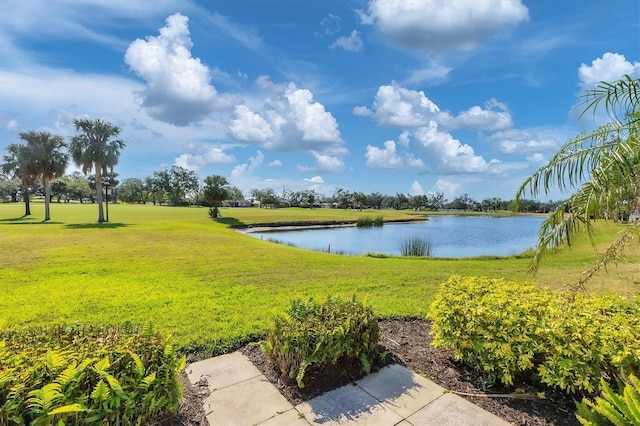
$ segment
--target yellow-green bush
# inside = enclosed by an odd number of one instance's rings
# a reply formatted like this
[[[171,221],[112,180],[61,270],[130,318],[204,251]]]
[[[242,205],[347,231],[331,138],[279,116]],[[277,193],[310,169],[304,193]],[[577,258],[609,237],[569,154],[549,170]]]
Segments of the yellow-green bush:
[[[430,308],[429,316],[432,321],[433,346],[452,349],[457,358],[485,373],[490,380],[498,380],[508,385],[524,380],[538,381],[571,393],[578,391],[592,391],[598,388],[602,376],[614,377],[640,371],[640,300],[630,301],[622,297],[610,296],[599,297],[580,294],[570,299],[560,292],[538,289],[533,285],[508,282],[502,279],[454,276],[440,286],[439,291]]]
[[[143,328],[126,325],[118,327],[99,327],[77,324],[72,326],[57,326],[0,332],[0,424],[37,425],[57,424],[61,421],[65,424],[142,424],[177,411],[182,393],[179,372],[184,366],[184,358],[178,359],[169,342],[148,326]]]
[[[338,298],[329,298],[323,303],[318,303],[311,299],[306,303],[298,299],[292,301],[289,310],[274,317],[274,323],[262,345],[262,349],[268,359],[278,367],[283,374],[296,379],[299,387],[304,387],[303,379],[306,369],[313,364],[335,364],[340,361],[359,361],[364,371],[368,374],[374,357],[377,353],[377,348],[381,335],[377,319],[372,308],[361,302],[354,296],[350,301],[343,301]]]

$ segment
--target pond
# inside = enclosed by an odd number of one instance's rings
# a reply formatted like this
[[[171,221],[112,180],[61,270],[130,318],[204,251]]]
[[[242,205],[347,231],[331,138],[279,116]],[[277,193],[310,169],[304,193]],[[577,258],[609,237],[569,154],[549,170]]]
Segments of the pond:
[[[364,228],[348,227],[338,228],[259,232],[248,234],[254,237],[313,250],[352,255],[360,255],[368,253],[379,253],[391,255],[401,255],[401,244],[414,237],[427,238],[434,248],[432,254],[436,257],[458,258],[480,256],[507,256],[517,254],[535,246],[538,230],[545,217],[535,216],[511,216],[505,217],[483,216],[447,216],[431,216],[428,221],[398,224],[388,223],[378,228]]]

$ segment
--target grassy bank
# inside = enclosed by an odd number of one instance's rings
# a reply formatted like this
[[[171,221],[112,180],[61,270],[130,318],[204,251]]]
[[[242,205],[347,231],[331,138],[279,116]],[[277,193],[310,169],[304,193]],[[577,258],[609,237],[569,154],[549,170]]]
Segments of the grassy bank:
[[[259,240],[228,229],[227,225],[306,221],[353,220],[368,214],[394,220],[413,217],[412,212],[380,211],[363,212],[321,209],[222,209],[222,219],[217,222],[210,219],[205,208],[176,208],[147,205],[109,205],[110,223],[96,224],[97,206],[52,203],[52,222],[42,224],[43,208],[38,204],[32,205],[33,217],[22,218],[23,204],[0,204],[0,327],[6,327],[79,321],[96,323],[153,322],[160,331],[172,334],[178,347],[201,356],[228,350],[243,341],[263,332],[272,313],[286,308],[292,297],[325,297],[330,294],[348,297],[355,293],[371,302],[380,316],[423,316],[437,286],[453,274],[505,277],[511,280],[528,280],[555,288],[575,280],[579,273],[593,263],[593,249],[584,242],[563,250],[545,263],[536,278],[526,274],[530,259],[524,258],[443,260],[438,259],[350,257],[320,253]],[[599,290],[605,288],[629,294],[635,291],[640,280],[636,256],[633,263],[625,263],[611,269],[608,275],[598,277],[593,286]],[[603,241],[615,234],[616,227],[607,227],[601,232]]]

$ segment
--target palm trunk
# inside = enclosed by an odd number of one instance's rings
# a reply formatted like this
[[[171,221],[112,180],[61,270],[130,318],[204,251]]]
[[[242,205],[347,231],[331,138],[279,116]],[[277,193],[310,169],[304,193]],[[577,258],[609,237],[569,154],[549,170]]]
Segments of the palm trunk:
[[[26,186],[24,189],[23,196],[23,197],[25,204],[25,216],[29,216],[31,215],[30,206],[30,201],[29,190]]]
[[[102,178],[101,174],[102,170],[102,164],[95,162],[96,177],[95,181],[96,185],[96,198],[98,205],[98,209],[99,215],[98,222],[103,224],[104,220],[103,204],[102,183]]]
[[[43,177],[43,183],[45,191],[45,216],[44,221],[49,221],[50,219],[50,200],[51,196],[50,194],[51,190],[50,186],[49,181],[50,180],[45,177]]]

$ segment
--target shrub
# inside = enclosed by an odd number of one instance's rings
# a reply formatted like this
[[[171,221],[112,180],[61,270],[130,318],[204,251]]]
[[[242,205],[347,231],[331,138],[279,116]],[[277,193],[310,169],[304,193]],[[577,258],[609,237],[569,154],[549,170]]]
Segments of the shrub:
[[[119,327],[101,327],[77,324],[72,326],[55,326],[0,332],[0,418],[0,424],[105,424],[144,424],[177,411],[182,393],[179,371],[183,368],[185,360],[177,358],[169,342],[148,326],[143,328],[126,325]]]
[[[432,321],[433,346],[452,349],[456,358],[485,373],[490,381],[498,380],[507,385],[513,385],[515,380],[533,380],[572,393],[578,391],[591,392],[598,388],[603,375],[611,377],[640,371],[640,342],[637,338],[640,333],[640,299],[629,301],[621,297],[576,295],[573,300],[567,298],[563,293],[538,289],[534,285],[513,283],[500,279],[454,276],[441,286],[428,314]]]
[[[307,368],[313,364],[336,364],[340,362],[352,363],[358,360],[365,373],[370,374],[372,361],[377,353],[377,348],[381,335],[377,320],[372,308],[359,301],[354,296],[350,301],[343,301],[338,298],[330,297],[323,303],[318,303],[311,298],[307,303],[298,299],[292,301],[289,310],[274,317],[274,324],[268,332],[266,339],[262,344],[262,349],[268,359],[278,367],[283,374],[296,381],[300,388],[304,387],[303,379]]]
[[[586,399],[578,405],[576,416],[582,425],[587,426],[593,426],[602,425],[610,423],[619,426],[640,424],[640,381],[634,375],[630,375],[629,382],[620,388],[622,388],[619,394],[612,391],[608,384],[603,380],[601,380],[601,397],[597,397],[594,403]]]
[[[429,239],[425,237],[420,237],[416,236],[403,240],[400,244],[400,251],[402,256],[432,256],[434,252],[435,248],[433,242]]]
[[[378,216],[374,218],[373,218],[369,216],[365,216],[363,217],[359,217],[357,220],[356,225],[358,228],[379,227],[383,226],[384,221],[382,216]]]

